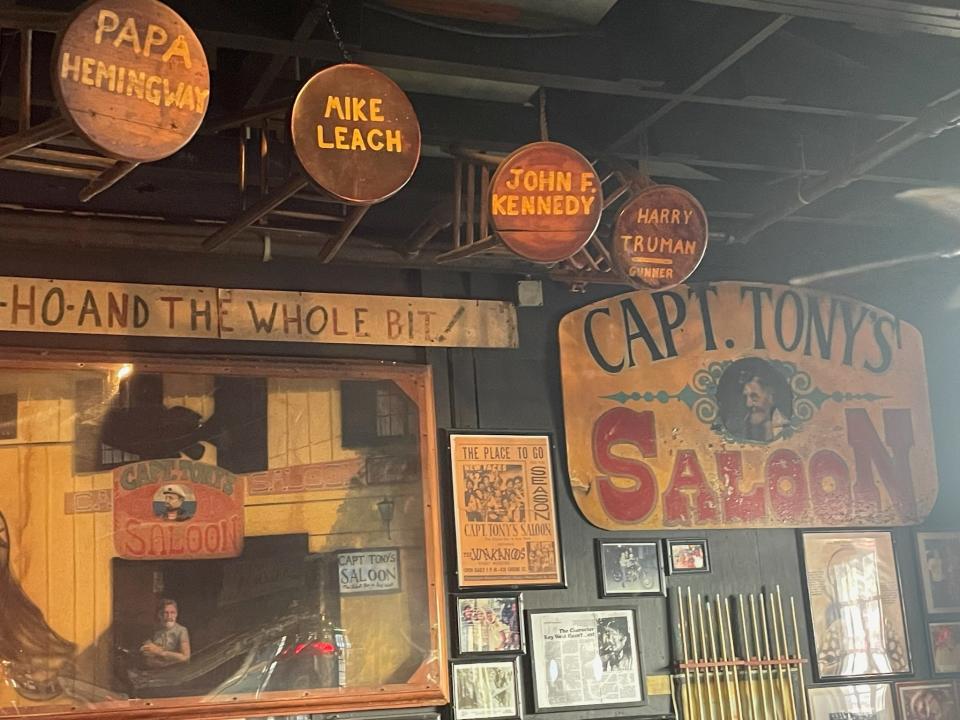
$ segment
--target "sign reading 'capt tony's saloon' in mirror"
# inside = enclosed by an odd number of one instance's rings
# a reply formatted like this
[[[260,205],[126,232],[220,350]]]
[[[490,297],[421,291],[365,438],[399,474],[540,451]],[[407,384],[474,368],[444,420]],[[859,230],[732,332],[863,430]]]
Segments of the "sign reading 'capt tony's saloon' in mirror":
[[[901,525],[918,523],[930,512],[938,490],[921,338],[917,330],[888,313],[850,299],[778,286],[727,282],[654,293],[636,292],[598,302],[567,315],[559,325],[569,478],[580,510],[595,525],[610,529],[684,527],[787,527]]]

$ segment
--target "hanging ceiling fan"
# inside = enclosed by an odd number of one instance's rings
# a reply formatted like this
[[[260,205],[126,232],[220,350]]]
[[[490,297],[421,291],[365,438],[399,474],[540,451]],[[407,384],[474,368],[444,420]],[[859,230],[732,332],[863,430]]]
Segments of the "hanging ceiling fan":
[[[948,259],[960,257],[960,246],[954,248],[935,250],[884,260],[865,263],[807,275],[794,277],[789,280],[790,285],[801,286],[825,280],[862,274],[876,270],[939,259]],[[942,186],[940,187],[918,188],[898,193],[895,197],[899,200],[925,208],[951,221],[960,227],[960,186]]]

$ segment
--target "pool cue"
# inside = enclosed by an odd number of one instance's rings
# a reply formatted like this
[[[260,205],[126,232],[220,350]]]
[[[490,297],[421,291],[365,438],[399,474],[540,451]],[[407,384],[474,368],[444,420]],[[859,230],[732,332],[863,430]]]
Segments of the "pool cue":
[[[681,695],[683,706],[683,717],[686,719],[691,717],[691,686],[690,682],[689,659],[686,634],[686,622],[683,605],[682,589],[678,589],[677,594],[677,604],[679,612],[679,627],[684,667],[684,680],[683,691]]]
[[[728,687],[721,677],[721,673],[719,665],[719,658],[717,654],[716,643],[716,633],[714,625],[713,614],[709,598],[705,603],[707,616],[712,660],[718,697],[719,715],[722,720],[729,714],[724,701],[728,699],[723,689]]]
[[[767,598],[770,608],[770,619],[773,629],[773,640],[778,662],[777,671],[780,692],[786,720],[794,720],[793,715],[793,700],[792,693],[788,692],[788,688],[784,672],[784,664],[785,654],[782,650],[780,638],[780,633],[775,606],[773,593],[767,592]]]
[[[772,657],[770,649],[770,635],[768,626],[764,593],[759,593],[759,605],[764,644],[767,663],[771,702],[774,712],[774,717],[785,715],[785,712],[778,711],[777,702],[777,689],[772,666]],[[781,697],[781,706],[783,703],[783,698]]]
[[[745,659],[747,663],[746,667],[747,673],[747,693],[749,697],[751,720],[758,720],[755,690],[753,682],[753,671],[750,665],[752,657],[748,637],[745,606],[745,602],[743,594],[739,594],[738,599],[738,604],[741,624],[740,628]]]
[[[724,614],[719,617],[721,632],[721,644],[724,645],[724,659],[729,662],[734,662],[737,660],[731,621],[729,599],[727,596],[723,601]],[[735,700],[737,711],[737,720],[744,720],[739,679],[739,668],[735,663],[732,668]],[[729,656],[727,652],[727,647],[723,640],[726,636],[729,640]],[[721,597],[717,595],[718,605]],[[726,634],[724,631],[724,624],[726,624]]]
[[[790,655],[787,631],[785,624],[781,591],[779,585],[776,586],[777,609],[783,641],[784,655],[788,661],[792,659]],[[794,670],[793,665],[787,665],[787,675],[789,682],[789,689],[791,700],[791,709],[792,717],[796,720],[796,695],[794,685]]]
[[[710,690],[710,664],[707,658],[707,647],[703,614],[702,598],[698,593],[697,604],[699,623],[699,628],[701,639],[701,648],[704,661],[706,690],[711,720],[715,720],[716,716]],[[717,706],[722,711],[722,707],[719,696],[717,698]],[[719,682],[715,687],[719,694]]]
[[[687,590],[688,614],[690,626],[691,647],[693,656],[693,662],[698,664],[694,674],[699,710],[700,711],[699,720],[705,720],[707,716],[704,703],[703,686],[701,683],[701,669],[699,666],[699,652],[697,648],[695,625],[695,617],[693,612],[692,595],[692,590],[688,585]],[[709,693],[709,687],[707,687],[707,702],[708,706],[710,702]],[[711,707],[711,720],[712,718],[712,704]]]
[[[801,706],[803,714],[803,720],[809,720],[809,715],[803,667],[803,660],[801,652],[800,637],[798,633],[798,627],[796,609],[794,599],[791,595],[790,601],[795,644],[796,656],[798,663],[799,681],[801,700]]]
[[[775,713],[772,709],[773,705],[771,701],[768,697],[768,690],[763,670],[762,651],[759,636],[759,626],[755,600],[755,596],[751,593],[749,596],[753,631],[754,647],[756,651],[757,659],[758,663],[757,667],[760,687],[760,691],[764,720],[773,720]],[[771,708],[768,712],[768,707]]]

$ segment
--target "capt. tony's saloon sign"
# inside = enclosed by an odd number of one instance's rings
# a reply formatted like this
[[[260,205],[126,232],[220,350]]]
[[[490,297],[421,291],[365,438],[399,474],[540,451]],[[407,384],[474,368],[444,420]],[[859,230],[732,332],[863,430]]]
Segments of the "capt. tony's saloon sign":
[[[654,293],[636,292],[604,300],[568,314],[559,324],[566,436],[570,480],[577,503],[590,522],[607,529],[851,526],[902,525],[920,522],[931,510],[938,490],[921,337],[916,329],[886,312],[850,299],[776,285],[727,282]]]

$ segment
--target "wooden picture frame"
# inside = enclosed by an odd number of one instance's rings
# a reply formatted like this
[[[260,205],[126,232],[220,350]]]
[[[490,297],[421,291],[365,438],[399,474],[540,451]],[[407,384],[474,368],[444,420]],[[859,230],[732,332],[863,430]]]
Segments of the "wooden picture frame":
[[[474,660],[456,660],[451,662],[452,694],[452,715],[455,720],[518,720],[522,714],[522,701],[519,658],[508,659]]]
[[[8,349],[0,361],[0,373],[60,404],[61,422],[49,424],[49,408],[18,408],[23,437],[0,450],[17,452],[17,442],[42,442],[42,453],[57,455],[35,467],[57,471],[31,501],[45,503],[44,521],[25,524],[18,479],[0,479],[3,579],[17,599],[5,605],[0,623],[15,624],[14,633],[46,632],[44,664],[8,664],[15,682],[0,683],[0,707],[16,702],[19,714],[78,718],[143,717],[183,720],[201,715],[209,719],[437,706],[448,702],[447,622],[442,577],[434,404],[430,369],[423,366],[383,366],[371,363],[111,354]],[[322,458],[338,428],[317,423],[311,408],[322,401],[324,423],[338,423],[337,388],[346,380],[392,385],[416,410],[407,435],[390,444],[418,473],[392,484],[389,495],[399,508],[391,528],[378,508],[384,485],[364,467],[365,457],[379,458],[384,448],[338,448],[329,461]],[[387,594],[339,593],[338,556],[385,548],[397,555],[398,588]],[[158,671],[140,658],[162,598],[164,612],[189,631],[190,659],[186,660],[190,680],[163,686],[164,678],[182,675],[177,666]],[[360,677],[351,658],[364,647],[382,646],[388,674]],[[196,430],[155,450],[164,429],[182,417]],[[205,416],[218,407],[225,415],[211,443],[204,434]],[[56,596],[37,592],[38,571],[61,580]],[[212,678],[224,658],[250,670]],[[321,455],[313,460],[298,436],[310,430]],[[171,443],[189,444],[187,456],[143,455],[170,452]],[[300,675],[290,664],[303,658],[317,675]],[[176,649],[162,652],[186,655],[180,630]],[[258,434],[255,442],[243,434],[253,426]],[[229,512],[222,524],[209,513]],[[231,433],[233,451],[220,440]],[[275,661],[276,673],[259,671]],[[46,547],[41,543],[48,535],[58,541]],[[89,398],[104,397],[100,410]],[[83,383],[96,380],[92,393]]]
[[[562,548],[557,512],[555,445],[551,433],[533,433],[448,430],[445,437],[451,490],[450,500],[454,519],[455,547],[454,569],[459,589],[565,587]]]
[[[639,642],[639,622],[636,608],[618,607],[528,611],[527,616],[534,709],[536,713],[554,711],[644,706],[647,702],[645,678]]]
[[[919,532],[916,534],[918,555],[918,565],[921,576],[927,615],[960,614],[960,532]]]
[[[462,594],[452,596],[451,610],[453,617],[451,626],[457,657],[492,654],[524,654],[526,646],[522,593],[487,593],[483,594]]]
[[[710,573],[710,564],[708,542],[706,538],[687,538],[679,539],[669,538],[664,541],[666,560],[668,571],[671,575],[679,574]]]
[[[666,587],[660,541],[597,539],[595,543],[600,598],[630,596],[666,596]]]
[[[813,671],[817,681],[890,678],[909,676],[912,672],[912,662],[893,533],[887,530],[841,532],[825,530],[800,532],[801,564],[806,595]],[[843,615],[855,610],[859,613],[857,623]]]
[[[960,717],[960,700],[955,683],[942,681],[917,681],[896,683],[898,709],[899,708],[899,720],[930,720],[954,718]]]
[[[866,684],[834,685],[808,688],[807,692],[810,706],[810,720],[830,720],[847,717],[862,717],[874,720],[896,720],[892,686],[888,683],[872,683]]]

